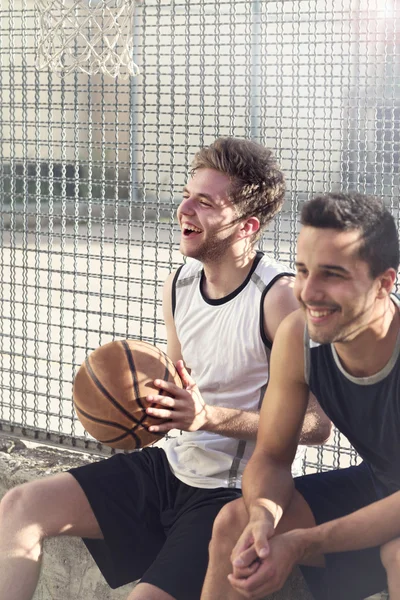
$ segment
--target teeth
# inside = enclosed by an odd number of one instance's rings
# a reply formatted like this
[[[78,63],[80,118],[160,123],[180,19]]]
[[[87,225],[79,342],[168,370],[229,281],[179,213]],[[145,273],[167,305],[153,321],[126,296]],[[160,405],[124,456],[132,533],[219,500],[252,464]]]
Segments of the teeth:
[[[327,316],[333,312],[335,311],[331,310],[321,310],[309,309],[309,312],[312,317],[319,318]]]
[[[190,231],[198,233],[202,232],[200,231],[202,230],[196,227],[191,225],[192,226],[186,226],[185,224],[184,228],[186,231]]]

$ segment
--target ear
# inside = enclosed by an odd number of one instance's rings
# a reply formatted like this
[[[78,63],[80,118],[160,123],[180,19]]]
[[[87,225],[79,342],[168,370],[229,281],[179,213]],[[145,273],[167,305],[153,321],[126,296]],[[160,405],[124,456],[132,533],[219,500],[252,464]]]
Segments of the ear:
[[[251,217],[241,222],[240,229],[240,233],[242,238],[250,237],[258,232],[260,228],[260,223],[258,218],[256,217]]]
[[[377,298],[383,298],[389,295],[392,291],[396,280],[397,274],[394,268],[389,268],[380,275],[377,279],[379,287],[378,288],[378,293]]]

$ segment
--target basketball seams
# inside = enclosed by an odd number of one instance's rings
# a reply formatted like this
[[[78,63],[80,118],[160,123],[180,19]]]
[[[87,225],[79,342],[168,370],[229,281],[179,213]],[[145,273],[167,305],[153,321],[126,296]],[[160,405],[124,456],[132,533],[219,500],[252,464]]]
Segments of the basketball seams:
[[[164,362],[165,364],[164,377],[160,377],[165,381],[176,382],[177,371],[170,358],[159,348],[143,341],[135,340],[135,346],[143,346],[148,354],[152,353],[159,362]],[[129,344],[129,340],[124,340],[119,343],[124,345],[130,365],[132,359],[133,368],[134,372],[132,374],[137,382],[136,374],[136,370],[133,363],[133,351]],[[135,390],[139,399],[140,393],[136,387]],[[164,390],[160,390],[160,395],[164,394]]]
[[[125,339],[124,341],[120,342],[124,350],[125,355],[128,361],[128,363],[132,377],[133,388],[134,388],[136,397],[139,398],[140,396],[139,381],[138,383],[137,377],[136,370],[132,353],[128,343]]]
[[[119,423],[98,418],[91,415],[87,413],[77,406],[77,412],[88,420],[97,424],[101,424],[116,428],[122,430],[124,433],[112,439],[99,439],[98,441],[105,444],[112,443],[126,439],[129,435],[134,439],[136,444],[136,448],[141,448],[141,442],[139,436],[135,433],[135,429],[141,424],[137,423],[132,429],[130,429]]]
[[[103,419],[92,415],[88,413],[79,407],[76,407],[78,413],[83,416],[87,419],[95,423],[101,424],[114,427],[123,431],[126,433],[134,432],[137,427],[141,425],[141,423],[136,423],[134,427],[130,428],[120,423],[109,420]]]
[[[148,416],[146,412],[146,408],[143,403],[143,399],[140,393],[139,383],[137,378],[136,369],[132,348],[131,348],[127,339],[120,342],[124,349],[127,359],[131,374],[136,397],[135,399],[137,403],[143,411],[144,414],[141,420],[141,424],[146,431],[149,431],[150,424],[146,423],[145,421]],[[153,353],[156,359],[160,362],[168,357],[158,348],[142,341],[135,341],[135,346],[143,346],[149,354]],[[164,390],[158,390],[159,395],[164,395]]]
[[[86,368],[89,375],[92,381],[108,400],[112,403],[114,407],[131,421],[132,419],[137,423],[139,422],[134,415],[125,409],[109,392],[103,385],[96,375],[91,365],[88,356],[85,361]]]
[[[102,443],[118,448],[128,450],[139,449],[152,443],[163,437],[163,433],[149,431],[150,426],[155,423],[165,422],[165,419],[156,419],[146,414],[147,403],[145,399],[148,394],[167,395],[165,390],[156,390],[153,383],[154,379],[161,379],[175,383],[181,387],[180,378],[172,361],[161,349],[146,342],[128,339],[111,342],[99,348],[87,357],[75,378],[73,394],[77,414],[87,431]]]

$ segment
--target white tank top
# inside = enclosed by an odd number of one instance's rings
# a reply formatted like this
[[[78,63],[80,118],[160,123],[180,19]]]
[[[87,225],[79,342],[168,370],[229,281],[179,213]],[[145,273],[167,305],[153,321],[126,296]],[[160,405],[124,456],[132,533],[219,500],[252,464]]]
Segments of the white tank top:
[[[211,300],[203,296],[201,289],[203,273],[202,263],[191,259],[177,271],[172,288],[172,304],[176,329],[184,360],[199,388],[206,404],[241,409],[248,411],[259,411],[269,377],[269,359],[271,344],[265,335],[263,327],[263,306],[265,295],[277,279],[292,272],[262,252],[258,252],[249,275],[240,287],[224,298]],[[182,432],[175,438],[165,439],[159,444],[165,451],[172,470],[176,477],[186,484],[201,488],[231,487],[240,488],[243,471],[255,447],[255,441],[246,441],[200,430],[195,432]],[[299,448],[293,467],[293,475],[300,475],[305,448]]]

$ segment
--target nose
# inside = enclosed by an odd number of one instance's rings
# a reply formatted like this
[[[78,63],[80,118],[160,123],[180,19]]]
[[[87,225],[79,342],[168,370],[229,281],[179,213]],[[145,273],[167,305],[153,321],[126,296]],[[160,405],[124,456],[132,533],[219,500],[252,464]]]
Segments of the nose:
[[[308,274],[308,276],[300,278],[299,276],[296,277],[295,290],[296,295],[299,300],[306,304],[310,304],[314,302],[322,302],[324,295],[324,293],[320,284],[320,280],[315,276]]]
[[[179,218],[179,214],[192,215],[194,214],[194,204],[193,200],[191,196],[188,196],[183,199],[177,209],[177,214]]]

